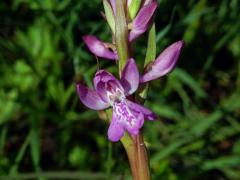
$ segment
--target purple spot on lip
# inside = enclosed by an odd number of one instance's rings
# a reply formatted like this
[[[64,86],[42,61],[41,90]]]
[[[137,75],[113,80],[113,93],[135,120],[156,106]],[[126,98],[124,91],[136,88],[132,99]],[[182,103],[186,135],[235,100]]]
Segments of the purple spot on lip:
[[[135,125],[136,117],[133,115],[128,107],[126,102],[124,101],[120,101],[122,102],[115,102],[113,106],[114,108],[114,110],[118,118],[120,124],[125,125],[123,126],[128,126],[129,128],[129,126],[133,127]]]

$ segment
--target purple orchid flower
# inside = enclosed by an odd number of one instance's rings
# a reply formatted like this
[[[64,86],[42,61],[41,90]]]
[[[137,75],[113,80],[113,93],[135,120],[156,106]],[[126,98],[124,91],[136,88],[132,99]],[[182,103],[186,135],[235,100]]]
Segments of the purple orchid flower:
[[[158,4],[156,0],[152,0],[154,1],[149,1],[147,4],[142,7],[137,15],[133,21],[132,24],[131,30],[129,34],[129,41],[131,42],[147,31],[148,28],[151,22],[152,17],[154,13],[157,8]]]
[[[88,107],[95,110],[102,110],[112,106],[113,110],[112,120],[110,126],[108,130],[108,137],[110,141],[117,142],[124,134],[125,129],[132,135],[136,135],[139,133],[139,129],[143,126],[144,119],[153,120],[156,118],[156,115],[150,110],[141,105],[131,101],[127,97],[133,94],[137,90],[140,83],[145,83],[159,78],[165,75],[171,71],[175,66],[180,54],[182,48],[184,44],[183,41],[177,41],[165,49],[156,59],[150,66],[147,71],[144,75],[140,77],[135,61],[132,59],[128,60],[128,61],[122,72],[122,77],[120,81],[118,80],[111,74],[106,71],[102,70],[98,70],[94,78],[94,84],[95,90],[92,90],[80,84],[77,85],[77,89],[81,102]]]
[[[144,119],[153,120],[157,117],[152,111],[141,105],[131,101],[132,100],[127,99],[127,96],[132,95],[137,89],[139,85],[139,73],[134,59],[129,59],[122,73],[122,77],[120,81],[116,79],[113,75],[106,71],[102,70],[98,70],[94,78],[94,84],[95,90],[92,90],[80,84],[77,85],[77,89],[81,102],[88,107],[95,110],[102,110],[107,108],[111,106],[113,108],[112,119],[110,126],[108,130],[108,139],[114,142],[119,141],[124,134],[125,131],[127,131],[132,135],[137,135],[144,122]]]
[[[117,53],[112,51],[107,47],[107,43],[105,43],[101,41],[97,38],[94,36],[90,35],[86,35],[82,37],[85,43],[91,52],[95,55],[99,57],[100,57],[110,60],[116,60],[117,58]]]
[[[140,83],[144,83],[161,77],[165,75],[175,68],[175,66],[179,57],[181,50],[184,44],[184,42],[182,41],[177,41],[166,48],[154,61],[148,69],[149,69],[140,79]]]
[[[146,0],[143,4],[143,5],[140,9],[137,15],[132,22],[132,25],[131,30],[129,34],[129,41],[131,42],[137,38],[142,34],[147,31],[147,30],[149,26],[153,15],[158,5],[157,1],[155,0]],[[115,0],[110,0],[110,3],[112,7],[114,14],[116,14],[116,4]],[[128,0],[127,2],[128,6],[131,4],[131,0]]]

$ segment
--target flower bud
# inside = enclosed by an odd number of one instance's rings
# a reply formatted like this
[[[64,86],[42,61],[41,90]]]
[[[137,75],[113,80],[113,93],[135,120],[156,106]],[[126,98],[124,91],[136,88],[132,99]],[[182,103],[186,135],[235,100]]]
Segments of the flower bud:
[[[142,34],[147,30],[150,24],[151,20],[152,17],[157,7],[157,1],[154,0],[154,1],[142,7],[134,20],[133,19],[132,26],[132,30],[130,32],[129,36],[129,40],[130,42],[134,40]]]
[[[183,41],[177,41],[165,49],[157,58],[151,65],[149,68],[149,71],[148,71],[141,77],[140,82],[142,83],[150,81],[161,77],[165,75],[171,71],[175,66],[180,54],[182,48],[184,44]]]
[[[85,43],[91,52],[95,55],[99,57],[105,58],[110,60],[114,60],[117,59],[117,54],[114,52],[108,49],[104,42],[100,41],[99,39],[94,36],[90,35],[86,35],[82,37]]]

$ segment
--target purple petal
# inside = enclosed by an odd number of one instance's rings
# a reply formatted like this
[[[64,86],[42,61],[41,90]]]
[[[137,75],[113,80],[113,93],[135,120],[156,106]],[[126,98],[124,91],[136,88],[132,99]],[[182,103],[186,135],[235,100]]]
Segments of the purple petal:
[[[119,124],[132,135],[136,135],[139,133],[139,129],[143,126],[144,120],[144,114],[140,112],[133,112],[129,107],[127,101],[123,100],[125,101],[117,102],[116,101],[113,105],[113,116],[116,117],[116,122]]]
[[[153,2],[154,1],[156,0],[145,0],[144,2],[144,6]]]
[[[120,82],[110,73],[104,70],[98,70],[94,78],[94,86],[96,90],[96,91],[102,99],[106,102],[110,101],[109,100],[107,96],[107,91],[110,91],[109,87],[110,88],[116,89],[116,88],[120,89],[120,91],[124,92],[124,90]]]
[[[102,100],[96,92],[80,84],[77,84],[77,91],[79,95],[81,102],[86,106],[92,109],[97,110],[102,110],[108,108],[110,104],[103,101]]]
[[[130,95],[134,93],[137,89],[139,84],[139,72],[136,64],[134,59],[130,58],[132,59],[129,59],[123,70],[122,74],[121,83],[125,91],[125,95]]]
[[[113,111],[112,120],[110,124],[110,126],[108,130],[108,139],[113,142],[115,142],[119,141],[124,134],[124,129],[121,124],[119,124],[118,120],[115,113]]]
[[[184,42],[182,41],[178,41],[171,45],[162,52],[153,63],[150,68],[150,70],[143,75],[140,80],[141,83],[147,82],[161,77],[165,75],[171,71],[175,66],[180,54],[182,48],[184,44]]]
[[[136,121],[134,125],[129,124],[131,123],[127,123],[126,122],[125,127],[127,130],[131,135],[135,135],[139,134],[139,130],[140,130],[144,123],[144,115],[142,113],[138,113]]]
[[[145,118],[149,120],[155,120],[157,118],[156,114],[152,112],[152,111],[145,107],[141,105],[128,100],[127,101],[128,105],[130,109],[138,113],[143,113]]]
[[[82,37],[87,46],[91,52],[95,55],[99,57],[105,58],[111,60],[116,60],[117,58],[117,57],[116,53],[108,49],[104,43],[94,36],[90,35],[86,35]]]
[[[132,26],[132,30],[130,32],[129,36],[129,40],[130,42],[134,40],[142,34],[147,30],[150,23],[152,17],[158,5],[156,0],[155,0],[142,7],[134,20],[133,19]]]
[[[110,0],[110,3],[112,7],[114,13],[116,16],[116,4],[115,0]]]

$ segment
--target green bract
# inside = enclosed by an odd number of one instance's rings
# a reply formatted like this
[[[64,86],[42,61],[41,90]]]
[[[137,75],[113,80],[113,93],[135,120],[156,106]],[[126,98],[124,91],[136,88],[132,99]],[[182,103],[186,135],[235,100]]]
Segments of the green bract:
[[[128,9],[129,9],[129,14],[131,19],[134,19],[141,5],[141,0],[132,0]]]

